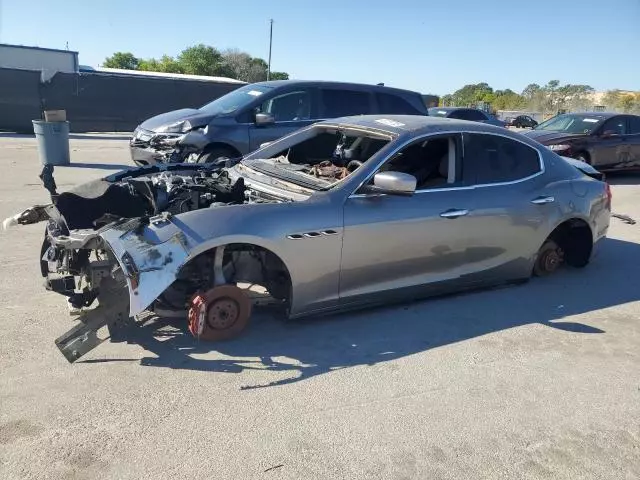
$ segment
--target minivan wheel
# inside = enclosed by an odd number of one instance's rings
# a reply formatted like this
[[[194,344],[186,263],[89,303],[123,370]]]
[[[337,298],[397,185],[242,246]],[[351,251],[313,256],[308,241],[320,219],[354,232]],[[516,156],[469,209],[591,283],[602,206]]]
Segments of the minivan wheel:
[[[226,158],[231,158],[235,156],[231,150],[223,147],[215,148],[205,152],[198,158],[197,163],[211,163],[219,159]]]

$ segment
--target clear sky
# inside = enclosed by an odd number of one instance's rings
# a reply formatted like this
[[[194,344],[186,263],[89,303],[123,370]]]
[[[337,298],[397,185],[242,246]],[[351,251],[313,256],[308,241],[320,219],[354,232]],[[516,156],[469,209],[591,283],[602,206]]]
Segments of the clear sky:
[[[449,93],[466,84],[485,81],[496,89],[511,88],[519,92],[531,82],[543,84],[552,79],[567,83],[589,84],[597,90],[616,88],[640,90],[640,0],[384,0],[238,0],[234,1],[214,0],[101,0],[0,0],[0,42],[55,48],[66,48],[79,51],[80,64],[97,66],[114,51],[129,51],[140,57],[158,57],[163,54],[176,55],[185,47],[198,43],[205,43],[221,49],[233,47],[266,59],[268,54],[268,20],[274,18],[272,70],[286,71],[297,79],[324,79],[377,83],[439,94]]]

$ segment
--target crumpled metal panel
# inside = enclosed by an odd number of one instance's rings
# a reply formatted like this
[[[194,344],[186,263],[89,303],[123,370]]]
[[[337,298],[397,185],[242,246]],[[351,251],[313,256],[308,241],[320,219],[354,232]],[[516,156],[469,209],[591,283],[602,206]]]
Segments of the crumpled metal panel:
[[[124,232],[117,229],[111,229],[100,234],[111,249],[126,277],[129,291],[130,303],[130,315],[134,316],[142,312],[169,286],[175,281],[178,272],[188,259],[190,250],[188,241],[183,232],[177,231],[167,240],[163,242],[155,242],[149,238],[148,230],[133,230]]]

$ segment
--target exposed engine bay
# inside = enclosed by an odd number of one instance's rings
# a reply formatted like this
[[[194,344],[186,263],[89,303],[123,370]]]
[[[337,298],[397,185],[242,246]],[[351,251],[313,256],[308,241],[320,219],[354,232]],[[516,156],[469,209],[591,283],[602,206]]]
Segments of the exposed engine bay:
[[[57,194],[51,166],[45,167],[41,176],[51,195],[56,208],[64,220],[67,230],[99,228],[121,218],[131,218],[157,215],[162,212],[177,214],[199,209],[225,205],[275,200],[264,198],[245,186],[243,177],[233,181],[229,178],[227,170],[211,166],[179,165],[170,165],[161,167],[145,167],[122,172],[97,180],[83,184],[67,192]]]

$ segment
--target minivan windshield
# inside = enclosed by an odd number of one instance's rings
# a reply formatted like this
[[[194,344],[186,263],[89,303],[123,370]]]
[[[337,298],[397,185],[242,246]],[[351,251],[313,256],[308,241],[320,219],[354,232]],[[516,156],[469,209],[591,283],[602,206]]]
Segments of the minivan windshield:
[[[271,89],[271,87],[250,84],[237,89],[199,108],[199,110],[206,113],[215,115],[232,113],[245,106]]]
[[[535,130],[541,130],[559,132],[574,134],[589,134],[594,131],[597,126],[602,122],[603,117],[588,115],[561,114],[546,121],[535,127]]]

